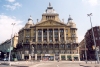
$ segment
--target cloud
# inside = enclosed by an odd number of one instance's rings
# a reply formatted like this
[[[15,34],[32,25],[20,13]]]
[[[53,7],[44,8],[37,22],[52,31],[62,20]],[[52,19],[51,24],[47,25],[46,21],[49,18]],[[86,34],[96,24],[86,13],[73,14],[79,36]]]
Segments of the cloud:
[[[2,14],[0,16],[0,30],[1,28],[0,37],[0,43],[6,40],[11,38],[12,28],[13,26],[10,24],[15,23],[16,23],[13,29],[13,34],[18,32],[19,30],[20,29],[24,26],[20,23],[24,22],[15,18],[17,17],[12,16],[14,17],[7,16]]]
[[[21,7],[21,4],[17,2],[11,5],[5,5],[3,6],[7,8],[7,10],[11,9],[9,10],[14,10],[19,7]]]
[[[99,5],[100,1],[99,3],[99,0],[82,0],[82,2],[86,4],[90,4],[91,6],[95,6]]]
[[[7,1],[13,3],[11,2],[15,2],[15,0],[7,0]]]

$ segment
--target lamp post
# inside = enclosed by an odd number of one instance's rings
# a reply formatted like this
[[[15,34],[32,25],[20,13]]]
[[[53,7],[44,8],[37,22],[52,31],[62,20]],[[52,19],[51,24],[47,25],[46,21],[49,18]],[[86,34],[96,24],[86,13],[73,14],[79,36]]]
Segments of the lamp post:
[[[93,39],[95,48],[95,52],[98,65],[99,64],[99,60],[97,51],[96,46],[95,38],[93,29],[91,19],[92,13],[86,15],[90,17],[90,22],[92,30]]]
[[[9,62],[8,60],[9,64],[10,65],[11,65],[10,62],[10,57],[11,59],[10,55],[11,57],[11,52],[12,42],[13,30],[15,23],[10,24],[13,25],[12,29],[11,40],[11,45],[9,45]]]

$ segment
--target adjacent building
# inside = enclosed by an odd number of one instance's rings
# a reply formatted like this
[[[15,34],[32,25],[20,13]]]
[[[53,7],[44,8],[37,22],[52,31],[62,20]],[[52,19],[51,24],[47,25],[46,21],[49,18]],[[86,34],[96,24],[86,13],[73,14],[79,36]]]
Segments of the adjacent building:
[[[49,5],[46,10],[42,15],[42,17],[41,21],[38,21],[38,18],[36,24],[33,22],[33,20],[31,16],[30,17],[27,22],[25,26],[18,32],[18,42],[16,50],[16,55],[18,60],[32,60],[30,59],[39,60],[59,60],[57,59],[62,60],[80,60],[80,58],[78,44],[77,30],[76,25],[73,21],[73,20],[70,15],[66,24],[65,22],[60,20],[59,18],[59,14],[54,10],[50,3],[49,4]]]
[[[92,29],[90,29],[86,32],[85,37],[86,46],[88,50],[87,51],[87,59],[90,60],[96,60],[96,56],[95,49],[94,45],[95,45],[93,40],[94,40],[95,39],[96,46],[98,53],[99,59],[100,57],[100,26],[97,26],[93,27],[93,32],[92,33]],[[94,31],[94,39],[93,38],[93,33]]]
[[[15,49],[18,42],[18,35],[16,33],[12,39],[12,46],[11,43],[11,39],[9,39],[5,41],[0,44],[0,55],[2,55],[1,58],[5,58],[4,57],[5,54],[7,58],[9,56],[9,52],[11,49],[12,51],[14,47]]]
[[[88,49],[86,47],[86,43],[84,38],[79,44],[79,49],[80,59],[81,61],[86,60],[87,56],[87,51]]]

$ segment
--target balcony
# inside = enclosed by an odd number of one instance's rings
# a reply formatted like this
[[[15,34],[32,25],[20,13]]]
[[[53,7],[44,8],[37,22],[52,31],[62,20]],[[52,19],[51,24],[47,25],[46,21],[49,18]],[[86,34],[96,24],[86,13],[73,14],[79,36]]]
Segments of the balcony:
[[[27,35],[26,38],[27,36],[27,38],[31,36]]]
[[[59,41],[54,41],[54,43],[59,43]]]
[[[47,41],[43,41],[44,44],[47,44]]]

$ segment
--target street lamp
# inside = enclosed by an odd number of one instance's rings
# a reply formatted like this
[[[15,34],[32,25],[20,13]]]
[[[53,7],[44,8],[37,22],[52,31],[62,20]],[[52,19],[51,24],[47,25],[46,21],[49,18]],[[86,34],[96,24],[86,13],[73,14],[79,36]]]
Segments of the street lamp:
[[[94,38],[94,33],[91,20],[92,13],[86,15],[90,17],[90,22],[92,30],[93,38],[95,48],[95,52],[97,61],[97,63],[99,63],[99,59],[96,47],[95,36]]]
[[[13,31],[13,30],[15,23],[10,24],[13,25],[12,29],[11,40],[11,45],[9,45],[9,62],[8,60],[9,64],[9,66],[10,64],[11,66],[10,61],[11,56],[10,58],[11,55],[11,51],[12,43]]]

